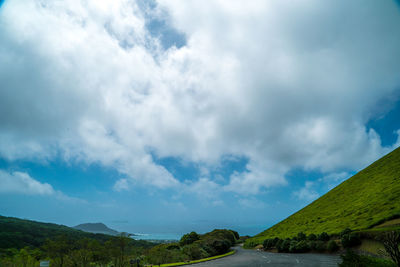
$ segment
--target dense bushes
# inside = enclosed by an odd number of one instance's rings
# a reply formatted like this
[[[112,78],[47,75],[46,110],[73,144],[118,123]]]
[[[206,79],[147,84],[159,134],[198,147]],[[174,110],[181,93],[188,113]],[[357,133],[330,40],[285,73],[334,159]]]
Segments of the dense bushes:
[[[344,248],[348,248],[356,246],[361,244],[361,240],[358,234],[356,233],[347,233],[342,235],[341,240],[342,245]]]
[[[192,232],[183,236],[179,243],[175,243],[166,245],[164,244],[156,246],[147,253],[146,262],[153,264],[158,264],[194,260],[213,256],[223,254],[229,251],[230,247],[234,245],[238,239],[239,236],[237,232],[230,230],[222,229],[218,229],[205,234],[200,235],[195,232]]]
[[[94,239],[86,238],[77,240],[72,239],[65,235],[61,235],[53,239],[47,239],[42,247],[38,248],[32,248],[28,247],[21,249],[12,249],[3,250],[4,254],[0,252],[0,266],[4,267],[19,266],[38,266],[40,260],[51,260],[51,266],[57,267],[88,266],[108,266],[111,264],[117,267],[127,266],[129,260],[138,258],[142,255],[146,248],[142,247],[137,247],[134,240],[125,235],[110,237],[108,241],[102,243]]]
[[[180,245],[182,246],[191,244],[196,241],[200,239],[200,237],[196,232],[192,231],[193,232],[183,235],[179,242]]]
[[[337,241],[331,240],[327,243],[327,247],[328,251],[333,252],[337,251],[339,248],[338,244],[335,242]]]
[[[354,252],[350,250],[347,250],[346,254],[342,255],[341,254],[342,261],[343,262],[339,264],[339,267],[391,267],[396,267],[396,264],[388,260],[367,256],[359,255]]]
[[[318,235],[312,234],[308,236],[301,232],[291,239],[287,239],[283,240],[278,238],[271,239],[267,239],[263,241],[263,245],[264,249],[277,249],[278,252],[284,252],[299,253],[311,251],[324,252],[326,251],[333,252],[337,251],[339,249],[339,245],[334,240],[330,240],[330,236],[324,232]]]

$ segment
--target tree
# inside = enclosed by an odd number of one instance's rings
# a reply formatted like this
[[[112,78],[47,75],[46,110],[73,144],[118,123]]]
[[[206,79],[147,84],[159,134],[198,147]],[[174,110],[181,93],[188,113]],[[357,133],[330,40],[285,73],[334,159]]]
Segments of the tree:
[[[63,267],[64,265],[65,258],[71,249],[70,245],[66,237],[66,236],[63,235],[58,237],[54,240],[47,240],[44,245],[43,248],[46,252],[49,257],[53,259],[53,263],[52,266],[56,266]]]
[[[393,232],[386,233],[383,238],[382,242],[387,253],[396,264],[400,267],[400,252],[399,248],[400,242],[400,232],[396,231],[391,231]]]
[[[179,242],[181,246],[192,244],[194,242],[200,239],[200,237],[196,232],[192,231],[193,232],[183,235]]]
[[[321,232],[323,233],[319,234],[317,239],[321,241],[328,241],[330,237],[329,236],[326,232]]]
[[[117,236],[106,242],[106,246],[107,248],[110,252],[115,267],[124,267],[128,260],[129,245],[132,240],[127,233],[121,233],[121,234]]]
[[[188,256],[190,260],[196,260],[205,257],[206,252],[198,245],[195,243],[193,244],[187,245],[183,247],[183,253]]]
[[[306,235],[302,232],[299,232],[297,236],[297,240],[300,241],[305,240],[306,239]]]
[[[336,242],[337,241],[331,240],[330,240],[327,245],[327,249],[331,252],[334,252],[338,250],[339,248],[339,247]]]
[[[344,248],[348,248],[356,246],[360,244],[361,244],[361,240],[358,234],[356,233],[346,233],[342,235],[341,241],[342,245]]]
[[[308,240],[313,241],[314,241],[318,238],[317,237],[316,235],[312,233],[312,235],[311,233],[308,237]]]

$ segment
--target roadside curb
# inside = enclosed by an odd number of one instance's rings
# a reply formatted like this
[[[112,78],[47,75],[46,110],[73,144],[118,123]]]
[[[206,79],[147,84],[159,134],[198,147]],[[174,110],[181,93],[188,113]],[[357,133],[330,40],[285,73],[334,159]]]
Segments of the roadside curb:
[[[157,265],[144,265],[147,267],[158,267],[158,266],[162,267],[166,267],[181,266],[194,264],[204,262],[213,260],[218,259],[232,255],[236,253],[236,250],[233,250],[229,252],[224,254],[211,257],[197,260],[186,262],[182,262],[172,263]]]

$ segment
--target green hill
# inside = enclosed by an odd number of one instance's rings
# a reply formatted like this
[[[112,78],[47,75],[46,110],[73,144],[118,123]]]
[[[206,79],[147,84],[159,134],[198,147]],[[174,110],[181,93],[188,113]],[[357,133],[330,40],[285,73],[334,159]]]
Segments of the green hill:
[[[19,249],[23,248],[27,246],[32,247],[41,247],[47,239],[54,239],[60,236],[65,236],[70,240],[74,241],[86,238],[94,239],[102,243],[103,242],[109,240],[113,236],[102,234],[88,233],[65,226],[56,224],[39,222],[9,217],[0,216],[0,250],[12,248]],[[137,246],[150,247],[155,246],[151,242],[131,240]]]
[[[309,205],[279,223],[259,234],[247,240],[245,244],[260,244],[264,239],[278,237],[283,238],[292,237],[301,232],[308,234],[312,233],[317,234],[322,232],[326,232],[332,234],[338,233],[347,228],[355,230],[361,230],[370,228],[385,221],[396,217],[400,215],[400,147],[393,151],[342,183]]]
[[[85,224],[80,224],[72,228],[86,232],[93,233],[97,233],[111,235],[118,235],[119,233],[118,231],[108,228],[105,224],[101,223],[83,223]]]

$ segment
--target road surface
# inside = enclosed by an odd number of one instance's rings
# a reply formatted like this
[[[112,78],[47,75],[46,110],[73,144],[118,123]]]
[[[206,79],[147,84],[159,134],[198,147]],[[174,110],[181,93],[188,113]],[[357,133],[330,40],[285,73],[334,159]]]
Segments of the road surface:
[[[212,267],[216,266],[243,267],[275,266],[284,267],[288,266],[303,267],[337,267],[339,262],[341,262],[340,257],[335,255],[317,254],[311,254],[309,253],[305,254],[273,253],[261,251],[244,249],[241,247],[235,247],[236,253],[233,255],[210,261],[201,263],[193,264],[193,267]]]

